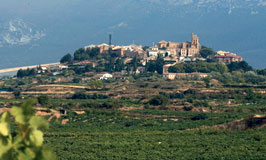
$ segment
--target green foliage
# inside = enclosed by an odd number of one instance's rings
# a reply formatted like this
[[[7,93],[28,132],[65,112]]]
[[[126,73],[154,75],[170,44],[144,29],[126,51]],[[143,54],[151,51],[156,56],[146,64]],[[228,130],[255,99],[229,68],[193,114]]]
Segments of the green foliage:
[[[81,48],[75,51],[74,54],[74,60],[79,61],[87,60],[95,58],[98,56],[100,49],[96,47],[94,48],[89,48],[85,50],[84,48]]]
[[[168,100],[167,97],[166,97],[163,95],[157,95],[153,97],[149,102],[150,105],[155,105],[156,106],[160,105],[164,106],[168,104]]]
[[[22,69],[18,70],[17,75],[18,78],[22,78],[28,76],[32,76],[36,75],[36,71],[33,67],[33,69],[29,69],[29,68],[25,70]]]
[[[17,99],[21,98],[21,90],[17,89],[13,91],[13,94],[16,99]]]
[[[229,70],[227,68],[224,64],[218,63],[214,63],[200,62],[197,62],[193,63],[179,63],[174,66],[169,67],[169,72],[176,73],[190,73],[195,72],[206,73],[217,72],[221,73],[225,73]]]
[[[55,156],[51,150],[47,147],[43,145],[43,134],[41,130],[48,129],[48,122],[42,117],[34,116],[35,110],[31,107],[36,102],[33,100],[29,100],[25,102],[20,106],[16,107],[16,106],[12,107],[11,114],[7,112],[3,113],[1,117],[0,124],[0,159],[7,160],[7,159],[18,160],[51,160],[55,159]],[[11,127],[11,120],[12,120],[11,116],[13,116],[16,124],[17,124],[17,130],[16,134],[12,134]]]
[[[60,63],[68,63],[69,64],[73,62],[73,59],[70,53],[67,53],[66,55],[61,58]]]
[[[246,72],[248,71],[252,71],[253,69],[247,62],[243,61],[241,62],[233,62],[227,65],[228,68],[230,72],[235,71],[240,71],[238,70]]]
[[[208,118],[208,116],[206,114],[202,113],[200,114],[199,114],[195,116],[194,116],[190,119],[194,121],[197,120],[204,120]]]
[[[101,94],[93,93],[95,94],[89,95],[91,94],[87,94],[84,92],[76,92],[72,97],[72,99],[105,99],[109,98],[109,96]]]
[[[80,61],[89,59],[89,57],[85,52],[84,48],[81,48],[77,50],[74,52],[74,60]]]
[[[103,82],[100,80],[93,80],[89,81],[88,85],[91,89],[95,90],[98,89],[102,89],[104,86]]]
[[[170,93],[160,92],[159,94],[164,96],[170,99],[183,99],[184,98],[184,94],[182,93]]]
[[[210,86],[210,82],[211,78],[209,76],[204,78],[203,79],[203,80],[206,86],[206,88],[209,88]]]
[[[206,46],[202,46],[201,51],[200,49],[200,54],[203,58],[207,58],[209,56],[217,54],[215,53],[217,52],[213,50],[213,49],[205,47]]]
[[[266,76],[266,69],[264,69],[258,70],[260,69],[256,70],[257,74],[260,75]]]
[[[162,74],[163,72],[163,67],[165,63],[163,57],[164,56],[159,55],[155,61],[151,61],[147,62],[146,66],[146,70],[150,72],[154,72],[157,71],[157,73]]]
[[[228,73],[222,74],[216,72],[212,72],[211,75],[212,79],[215,79],[225,84],[229,84],[246,83],[257,84],[262,83],[266,81],[266,77],[261,75],[255,74],[257,73],[253,71],[249,71],[244,73],[240,71],[233,71],[232,73]]]
[[[84,69],[85,69],[85,72],[89,72],[93,71],[94,67],[93,69],[93,64],[87,64]]]
[[[72,82],[75,83],[80,83],[81,79],[76,77],[74,78],[73,78]]]
[[[38,103],[42,105],[43,106],[50,104],[49,103],[49,97],[46,95],[42,95],[38,97]]]
[[[144,46],[141,48],[145,51],[149,48],[151,47],[147,46]]]

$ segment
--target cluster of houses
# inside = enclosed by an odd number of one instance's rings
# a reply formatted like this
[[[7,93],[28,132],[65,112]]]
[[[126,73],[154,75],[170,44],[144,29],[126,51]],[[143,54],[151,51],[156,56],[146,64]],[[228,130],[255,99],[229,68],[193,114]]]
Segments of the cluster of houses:
[[[213,58],[217,60],[218,62],[228,64],[234,62],[239,62],[243,61],[243,58],[240,56],[234,53],[232,53],[225,51],[218,51],[216,55]]]
[[[123,58],[124,63],[128,63],[135,57],[141,60],[140,62],[145,66],[147,61],[155,60],[160,54],[168,64],[163,67],[163,76],[168,79],[183,78],[191,78],[196,76],[202,78],[203,78],[209,75],[205,73],[169,73],[168,70],[169,67],[182,62],[191,62],[199,60],[203,61],[207,59],[202,58],[200,54],[201,48],[198,35],[192,34],[191,41],[181,42],[183,43],[175,42],[168,42],[163,40],[159,42],[155,45],[146,49],[143,48],[142,45],[138,45],[134,44],[126,46],[112,45],[105,44],[95,45],[89,45],[84,47],[85,50],[97,47],[99,50],[99,54],[108,54],[112,53],[119,57]],[[233,62],[239,62],[243,60],[242,57],[236,54],[224,51],[218,51],[216,55],[209,57],[209,58],[217,60],[218,62],[227,64]],[[45,72],[53,70],[63,70],[68,68],[68,66],[63,64],[58,64],[51,66],[40,66],[38,72],[39,73]],[[121,76],[126,74],[121,72],[118,77],[114,75],[107,73],[96,74],[95,78],[98,79],[121,78]],[[94,68],[98,65],[98,61],[85,60],[85,61],[74,62],[73,65],[80,66],[85,66],[91,63]],[[139,67],[135,73],[135,74],[139,74],[143,72],[143,67]]]
[[[111,46],[107,44],[103,43],[104,44],[96,45],[89,45],[84,47],[85,50],[92,48],[96,48],[95,47],[99,48],[99,54],[109,54],[111,52],[113,54],[114,54],[119,57],[123,57],[132,58],[136,57],[142,59],[144,59],[146,55],[144,49],[143,51],[142,45],[138,45],[134,44],[126,46],[112,45]]]

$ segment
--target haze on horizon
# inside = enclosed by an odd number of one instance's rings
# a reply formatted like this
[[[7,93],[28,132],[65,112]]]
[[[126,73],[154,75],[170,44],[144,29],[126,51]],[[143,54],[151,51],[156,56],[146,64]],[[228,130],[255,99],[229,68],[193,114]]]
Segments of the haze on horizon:
[[[8,1],[4,0],[0,0],[0,52],[1,56],[0,61],[0,68],[5,68],[21,66],[55,62],[59,61],[62,56],[68,52],[72,53],[77,49],[89,44],[107,43],[109,33],[113,33],[113,43],[122,45],[136,43],[149,46],[161,40],[174,41],[185,41],[190,40],[191,33],[193,32],[199,35],[201,44],[218,50],[226,50],[237,53],[242,56],[255,68],[266,68],[266,60],[265,56],[266,52],[266,21],[264,20],[266,15],[266,0],[156,0],[77,0],[73,1],[69,0],[25,0],[21,1],[17,0]]]

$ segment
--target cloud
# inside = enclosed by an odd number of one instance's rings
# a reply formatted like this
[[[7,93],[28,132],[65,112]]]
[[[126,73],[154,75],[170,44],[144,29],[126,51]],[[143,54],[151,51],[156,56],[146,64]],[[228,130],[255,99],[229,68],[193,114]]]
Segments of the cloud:
[[[0,32],[0,48],[2,45],[2,47],[6,45],[23,45],[31,43],[33,41],[39,40],[40,39],[46,36],[44,32],[36,30],[33,25],[28,24],[21,19],[17,19],[13,20],[10,20],[8,23],[4,24],[3,30],[1,34]]]
[[[119,27],[127,27],[129,25],[127,23],[123,22],[120,23],[116,26]]]
[[[261,1],[257,4],[260,6],[266,6],[266,1],[260,0]]]
[[[120,22],[119,24],[109,27],[109,29],[115,29],[125,27],[127,27],[129,25],[125,22]]]

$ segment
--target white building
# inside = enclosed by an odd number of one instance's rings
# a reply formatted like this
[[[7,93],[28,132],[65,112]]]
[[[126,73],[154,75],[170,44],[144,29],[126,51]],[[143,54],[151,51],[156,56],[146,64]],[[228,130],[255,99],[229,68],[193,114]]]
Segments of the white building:
[[[102,77],[100,77],[100,80],[106,80],[110,78],[114,78],[112,77],[114,76],[108,73],[105,73],[105,75],[104,73]]]

